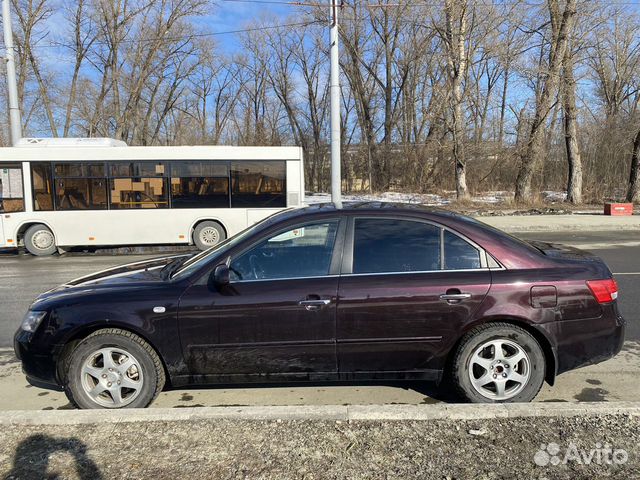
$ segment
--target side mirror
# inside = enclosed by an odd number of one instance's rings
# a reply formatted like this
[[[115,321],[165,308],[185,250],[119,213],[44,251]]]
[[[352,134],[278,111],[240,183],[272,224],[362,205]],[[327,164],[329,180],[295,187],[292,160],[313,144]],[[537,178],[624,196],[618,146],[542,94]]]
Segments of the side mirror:
[[[229,284],[230,280],[230,276],[229,267],[225,264],[221,264],[216,266],[213,272],[213,281],[216,286],[224,286]]]

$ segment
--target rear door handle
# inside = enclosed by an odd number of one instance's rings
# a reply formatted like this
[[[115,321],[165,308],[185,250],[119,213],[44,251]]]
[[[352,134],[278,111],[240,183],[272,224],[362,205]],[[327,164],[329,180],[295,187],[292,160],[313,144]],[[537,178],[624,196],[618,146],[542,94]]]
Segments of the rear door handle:
[[[450,294],[444,294],[440,295],[440,299],[449,303],[458,303],[464,300],[471,298],[472,295],[469,293],[454,293]]]
[[[298,302],[298,305],[303,306],[308,310],[316,310],[331,303],[331,299],[314,299],[312,300],[302,300]]]

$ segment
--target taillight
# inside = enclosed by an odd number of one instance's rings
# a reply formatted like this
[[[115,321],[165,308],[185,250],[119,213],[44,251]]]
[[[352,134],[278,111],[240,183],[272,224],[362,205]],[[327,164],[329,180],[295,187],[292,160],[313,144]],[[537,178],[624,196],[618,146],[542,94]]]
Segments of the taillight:
[[[604,280],[591,280],[586,282],[595,299],[601,304],[611,302],[617,299],[618,295],[618,286],[615,279],[608,279]]]

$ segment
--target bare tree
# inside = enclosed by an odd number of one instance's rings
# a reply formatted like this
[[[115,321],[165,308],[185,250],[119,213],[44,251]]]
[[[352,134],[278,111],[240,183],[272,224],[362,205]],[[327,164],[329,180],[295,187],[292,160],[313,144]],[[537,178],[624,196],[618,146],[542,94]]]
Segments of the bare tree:
[[[576,83],[574,75],[574,53],[569,46],[565,51],[562,81],[562,99],[564,123],[564,132],[567,158],[569,169],[567,189],[567,201],[573,203],[582,203],[583,170],[578,139],[578,134],[576,100]]]
[[[450,86],[450,106],[452,117],[451,129],[453,137],[453,156],[455,168],[455,176],[456,194],[458,199],[467,199],[469,195],[466,178],[465,131],[464,127],[465,121],[463,113],[463,82],[467,74],[468,60],[466,49],[466,39],[468,32],[468,9],[466,0],[445,0],[445,24],[443,39],[447,54],[447,69]]]
[[[36,79],[39,91],[39,97],[47,119],[53,137],[58,137],[58,131],[54,113],[54,108],[50,92],[48,79],[42,73],[39,60],[34,51],[34,46],[41,40],[46,37],[46,33],[37,31],[40,25],[46,23],[52,12],[50,0],[12,0],[13,7],[16,12],[20,27],[20,33],[15,40],[18,51],[20,77],[18,84],[19,97],[24,100],[25,85],[27,78],[27,69],[30,69]]]
[[[633,148],[631,158],[631,166],[628,189],[626,199],[629,202],[640,202],[640,128],[634,137]]]
[[[567,190],[569,202],[625,197],[638,201],[640,73],[640,14],[606,2],[581,2],[577,13],[575,0],[547,0],[542,8],[523,1],[497,2],[446,0],[441,8],[426,2],[384,0],[378,3],[348,2],[343,9],[341,25],[343,82],[341,123],[344,185],[352,190],[441,192],[454,189],[459,199],[481,189],[511,190],[515,183],[517,201],[531,201],[537,189]],[[14,0],[20,98],[27,135],[113,136],[135,145],[225,143],[260,145],[296,144],[305,148],[307,187],[316,191],[328,188],[328,65],[326,39],[326,9],[299,5],[290,18],[264,17],[233,36],[239,46],[235,52],[223,52],[202,20],[213,5],[205,0]],[[53,30],[49,22],[63,22]],[[7,135],[0,131],[0,145]]]
[[[548,7],[551,29],[549,45],[549,56],[548,67],[542,76],[543,85],[537,99],[535,112],[530,129],[529,138],[521,155],[521,164],[516,181],[515,200],[520,202],[532,200],[532,182],[534,171],[542,160],[545,135],[545,123],[553,106],[558,86],[563,61],[569,37],[571,33],[576,12],[576,0],[567,0],[563,11],[558,0],[548,0]]]

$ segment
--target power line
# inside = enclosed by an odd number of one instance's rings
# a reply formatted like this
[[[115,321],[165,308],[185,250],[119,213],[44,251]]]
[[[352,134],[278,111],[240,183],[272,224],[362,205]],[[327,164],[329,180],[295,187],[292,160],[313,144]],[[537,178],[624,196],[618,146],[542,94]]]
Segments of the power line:
[[[379,8],[383,9],[390,8],[418,8],[423,7],[444,8],[444,1],[438,2],[386,3],[379,2],[377,3],[364,3],[360,5],[364,8],[369,9]],[[304,7],[327,7],[327,3],[312,3],[304,1],[288,0],[223,0],[224,2],[233,3],[271,4],[278,5]],[[524,0],[477,0],[478,6],[495,6],[493,7],[522,5],[532,7],[544,7],[548,4],[544,1],[539,2]],[[613,6],[633,6],[640,7],[640,2],[628,0],[586,0],[585,3],[589,3],[596,4],[601,3],[604,7]],[[357,3],[349,3],[345,2],[340,6],[357,7]]]
[[[405,8],[428,7],[444,7],[444,2],[440,2],[436,3],[432,2],[400,3],[380,3],[368,3],[361,5],[365,8],[397,8],[401,7]],[[519,4],[530,6],[545,6],[548,4],[544,1],[538,2],[532,2],[524,0],[488,0],[486,1],[480,0],[476,3],[486,6],[511,6]],[[640,6],[640,3],[627,0],[594,0],[586,3],[601,3],[605,6],[616,5],[622,6],[626,5],[631,6]],[[355,4],[344,4],[353,7],[358,6]],[[227,1],[244,1],[242,0],[224,0]],[[253,1],[261,1],[259,0],[250,0]]]
[[[294,6],[302,6],[327,7],[327,3],[310,3],[303,1],[297,1],[293,0],[289,1],[283,0],[223,0],[224,2],[235,3],[242,3],[265,4],[285,5]]]
[[[311,21],[284,24],[270,25],[266,26],[216,32],[210,32],[179,36],[167,37],[163,36],[137,39],[129,39],[120,41],[119,44],[134,44],[157,41],[158,40],[172,41],[189,40],[196,38],[208,37],[259,31],[300,26],[307,26],[318,23],[318,20],[309,20]],[[47,44],[40,44],[34,46],[37,48],[55,48],[68,47],[69,45],[59,42],[51,42]],[[101,41],[96,41],[92,44],[103,45],[111,45],[111,42]]]

